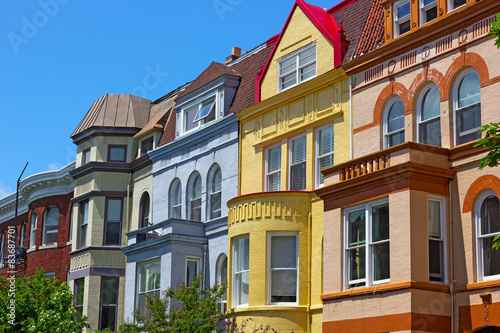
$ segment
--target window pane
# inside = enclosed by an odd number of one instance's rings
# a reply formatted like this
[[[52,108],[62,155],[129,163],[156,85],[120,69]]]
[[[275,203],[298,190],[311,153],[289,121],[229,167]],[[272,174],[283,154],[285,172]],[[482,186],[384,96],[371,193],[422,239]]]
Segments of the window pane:
[[[390,110],[388,114],[388,133],[399,130],[404,128],[404,106],[402,102],[403,101],[398,100],[392,105]]]
[[[293,166],[292,165],[291,172],[291,190],[305,190],[306,188],[306,165],[305,163],[301,163],[301,164]]]
[[[441,241],[430,239],[429,242],[429,274],[430,272],[429,280],[434,281],[443,282],[443,242]]]
[[[107,204],[107,220],[110,221],[121,221],[121,216],[122,210],[121,206],[122,202],[121,199],[108,199]]]
[[[198,261],[194,260],[187,260],[186,266],[187,264],[186,271],[186,284],[187,286],[191,286],[195,279],[197,275],[198,269]]]
[[[429,238],[432,238],[441,239],[441,218],[440,213],[441,211],[440,206],[440,202],[436,201],[428,201],[428,228]]]
[[[372,207],[372,241],[375,242],[389,239],[389,207],[387,203],[382,205]]]
[[[271,302],[296,302],[297,280],[297,270],[275,270],[271,272]]]
[[[373,246],[373,266],[374,264],[373,271],[373,277],[374,281],[389,279],[390,273],[389,242],[378,244]]]
[[[75,284],[76,292],[75,291],[76,297],[76,306],[83,305],[84,295],[84,279],[77,279],[79,280],[75,280]]]
[[[401,35],[406,33],[410,31],[410,20],[406,20],[408,21],[403,22],[400,24],[399,25],[399,34]]]
[[[423,6],[426,6],[432,3],[436,3],[438,1],[436,0],[423,0]]]
[[[102,303],[105,304],[115,304],[117,303],[118,289],[118,279],[107,279],[103,278],[102,283]]]
[[[481,115],[480,111],[481,105],[479,104],[475,104],[470,106],[463,109],[459,110],[458,117],[459,115],[460,131],[462,133],[474,129],[479,129],[481,126]],[[480,137],[480,133],[472,133],[477,136],[478,140]]]
[[[499,203],[499,199],[495,196],[488,196],[483,202],[481,206],[481,235],[485,235],[500,232],[500,226]],[[500,252],[500,250],[497,251]]]
[[[453,9],[454,9],[466,4],[466,0],[453,0]]]
[[[464,76],[464,77],[460,83],[458,90],[458,106],[459,108],[480,102],[480,80],[478,74],[474,72],[472,72]]]
[[[361,247],[356,249],[347,251],[348,259],[349,271],[349,281],[359,280],[365,278],[365,258],[366,252],[365,247]]]
[[[80,246],[86,246],[87,242],[86,243],[87,235],[87,225],[83,225],[81,228],[81,235],[80,242]]]
[[[329,127],[319,131],[319,140],[320,138],[319,147],[319,155],[321,156],[333,152],[333,146],[334,142],[333,141],[333,127]]]
[[[268,150],[268,172],[271,172],[276,171],[281,169],[281,146],[277,146]]]
[[[247,237],[237,240],[237,246],[236,253],[237,251],[236,269],[237,271],[248,270],[249,268],[249,239],[250,238]]]
[[[126,147],[111,147],[110,146],[109,151],[108,161],[125,161],[126,157]]]
[[[433,87],[426,92],[423,98],[422,103],[422,107],[420,120],[423,121],[436,117],[440,117],[440,97],[438,88]]]
[[[219,167],[214,173],[212,180],[212,193],[216,192],[221,191],[221,171]]]
[[[421,143],[437,146],[441,146],[440,118],[436,118],[436,119],[429,121],[420,124],[420,139]]]
[[[297,268],[296,257],[296,236],[271,236],[271,268]]]
[[[115,330],[116,306],[102,306],[101,309],[101,320],[100,329],[102,330],[106,328],[108,328],[112,331],[116,331]]]
[[[191,220],[197,221],[201,221],[201,198],[197,199],[195,199],[191,201]]]
[[[315,60],[316,47],[311,47],[299,53],[299,66],[303,66],[303,65]]]
[[[181,206],[175,206],[177,207],[173,207],[172,212],[172,216],[170,217],[175,218],[179,218],[180,220],[181,216]]]
[[[196,175],[196,176],[193,182],[191,194],[191,199],[194,199],[201,198],[201,194],[202,188],[201,179],[200,175]]]
[[[235,277],[236,289],[236,305],[245,304],[249,303],[248,302],[249,286],[249,273],[248,271],[236,275]]]
[[[213,219],[221,216],[221,192],[217,192],[219,193],[215,193],[210,196],[210,205],[211,213],[210,218]]]
[[[404,142],[404,132],[400,132],[400,133],[393,134],[389,136],[389,144],[388,142],[389,147],[396,146],[394,145],[400,144]]]
[[[316,74],[316,63],[312,63],[312,64],[306,66],[300,69],[301,78],[299,79],[302,81],[307,80],[307,79],[315,76]]]
[[[106,244],[112,244],[119,245],[120,241],[120,222],[107,222],[106,227]]]
[[[140,265],[140,285],[139,292],[145,292],[158,289],[160,288],[160,269],[161,265],[159,261],[149,263]]]
[[[493,237],[489,237],[482,240],[483,245],[482,251],[483,259],[483,275],[486,277],[500,274],[500,250],[492,248],[493,242]]]
[[[272,175],[268,176],[268,190],[271,191],[279,191],[280,189],[280,181],[281,173],[279,172]]]
[[[319,160],[320,162],[320,170],[328,167],[333,166],[334,157],[333,155],[329,155],[329,156],[324,157]],[[324,182],[324,177],[323,173],[320,172],[320,184],[323,184]]]
[[[288,73],[296,68],[296,57],[292,57],[290,58],[280,62],[280,75],[283,75]]]
[[[281,78],[282,88],[283,89],[289,88],[290,87],[296,84],[296,75],[295,71],[290,74]]]
[[[54,225],[57,230],[57,228],[59,217],[59,212],[57,208],[56,207],[52,207],[48,209],[46,216],[45,223],[46,227],[50,227],[51,229]]]
[[[293,141],[292,156],[292,164],[295,164],[306,160],[306,138],[305,136],[300,138]]]
[[[185,110],[184,113],[184,131],[188,131],[198,126],[198,122],[193,122],[196,115],[198,111],[199,106],[197,105],[195,106]]]
[[[215,99],[212,99],[208,101],[203,103],[200,108],[199,111],[194,119],[194,121],[197,121],[205,117],[214,109],[215,105]]]
[[[81,225],[85,225],[88,224],[88,215],[89,205],[88,201],[80,204],[80,220],[81,218],[80,223]]]
[[[410,14],[410,3],[408,2],[403,5],[397,8],[397,18],[399,19],[404,17]]]
[[[436,6],[432,8],[431,8],[426,11],[425,12],[425,22],[428,22],[433,20],[437,18],[437,6]]]
[[[360,245],[365,244],[365,209],[356,211],[348,213],[348,247],[351,247]]]

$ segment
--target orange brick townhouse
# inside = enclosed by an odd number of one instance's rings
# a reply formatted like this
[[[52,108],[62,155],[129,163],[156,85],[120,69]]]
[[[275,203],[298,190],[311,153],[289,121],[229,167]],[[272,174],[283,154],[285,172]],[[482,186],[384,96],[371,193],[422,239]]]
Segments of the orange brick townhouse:
[[[473,146],[481,136],[478,131],[482,125],[500,121],[500,51],[494,46],[494,37],[489,34],[490,24],[500,11],[500,0],[377,0],[372,7],[359,42],[351,60],[342,65],[350,79],[352,99],[352,160],[322,170],[325,176],[325,186],[315,191],[324,201],[324,249],[323,332],[498,332],[500,328],[500,250],[491,249],[493,238],[500,233],[500,168],[478,169],[485,150]]]

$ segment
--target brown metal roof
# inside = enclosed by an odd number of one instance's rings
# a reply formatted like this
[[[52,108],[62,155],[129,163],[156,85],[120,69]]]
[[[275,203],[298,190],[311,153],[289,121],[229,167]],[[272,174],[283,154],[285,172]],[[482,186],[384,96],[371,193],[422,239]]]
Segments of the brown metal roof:
[[[150,117],[150,121],[133,137],[135,138],[140,137],[155,128],[159,129],[163,129],[167,121],[168,121],[169,113],[175,106],[175,100],[177,97],[178,89],[177,93],[172,95],[167,99],[163,99],[161,102],[151,105]]]
[[[131,95],[112,94],[108,94],[95,101],[85,116],[72,134],[72,138],[91,128],[104,127],[137,128],[141,129],[149,122],[150,116],[150,109],[151,101],[143,98]]]

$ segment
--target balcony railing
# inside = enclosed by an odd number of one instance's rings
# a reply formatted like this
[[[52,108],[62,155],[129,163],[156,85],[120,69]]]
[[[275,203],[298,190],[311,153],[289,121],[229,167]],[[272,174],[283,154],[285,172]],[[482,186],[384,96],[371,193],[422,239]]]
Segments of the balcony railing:
[[[128,239],[128,245],[144,242],[144,241],[157,238],[169,234],[175,234],[199,237],[204,237],[204,229],[203,222],[192,221],[172,218],[146,227],[131,231],[127,233]]]

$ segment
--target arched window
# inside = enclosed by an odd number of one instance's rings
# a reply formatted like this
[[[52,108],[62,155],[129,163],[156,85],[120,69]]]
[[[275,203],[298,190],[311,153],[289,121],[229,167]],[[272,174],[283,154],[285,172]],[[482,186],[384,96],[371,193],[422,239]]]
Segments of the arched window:
[[[25,235],[26,223],[23,223],[20,230],[19,241],[19,246],[25,246]]]
[[[417,127],[418,142],[436,146],[441,146],[440,110],[440,97],[439,90],[435,84],[431,84],[423,89],[418,102],[417,123],[418,129]]]
[[[150,213],[150,198],[148,193],[147,192],[142,195],[142,197],[140,203],[139,224],[139,228],[144,228],[150,225],[150,217],[149,219]]]
[[[209,219],[213,219],[217,218],[221,216],[221,196],[222,192],[221,191],[222,181],[221,170],[219,166],[216,166],[209,175],[209,180],[208,184],[209,188]]]
[[[35,210],[33,210],[31,216],[31,221],[30,240],[30,248],[34,248],[36,244],[36,239],[37,221],[37,214]]]
[[[188,190],[188,219],[195,221],[201,221],[201,212],[202,182],[201,177],[198,172],[195,172],[191,175]]]
[[[487,191],[478,197],[476,208],[476,223],[478,270],[478,280],[482,281],[500,278],[500,249],[493,249],[492,246],[495,236],[500,235],[500,205],[499,200],[495,192],[491,191]]]
[[[59,212],[57,207],[52,206],[46,209],[43,224],[43,237],[42,244],[45,245],[54,243],[57,244],[58,223],[59,221]]]
[[[227,257],[225,254],[221,254],[217,260],[216,271],[216,281],[219,286],[226,286],[227,288]],[[227,291],[223,296],[219,303],[221,311],[224,313],[227,311]]]
[[[460,74],[457,78],[454,89],[454,114],[455,136],[455,144],[458,145],[479,139],[482,136],[477,132],[481,127],[481,108],[480,85],[480,77],[474,69],[467,69]]]
[[[400,98],[396,97],[388,103],[386,115],[384,121],[384,148],[388,148],[405,142],[404,131],[404,105]]]
[[[180,180],[176,178],[171,184],[169,193],[170,209],[170,218],[176,218],[180,219],[181,217],[182,206],[181,193],[181,184]]]

